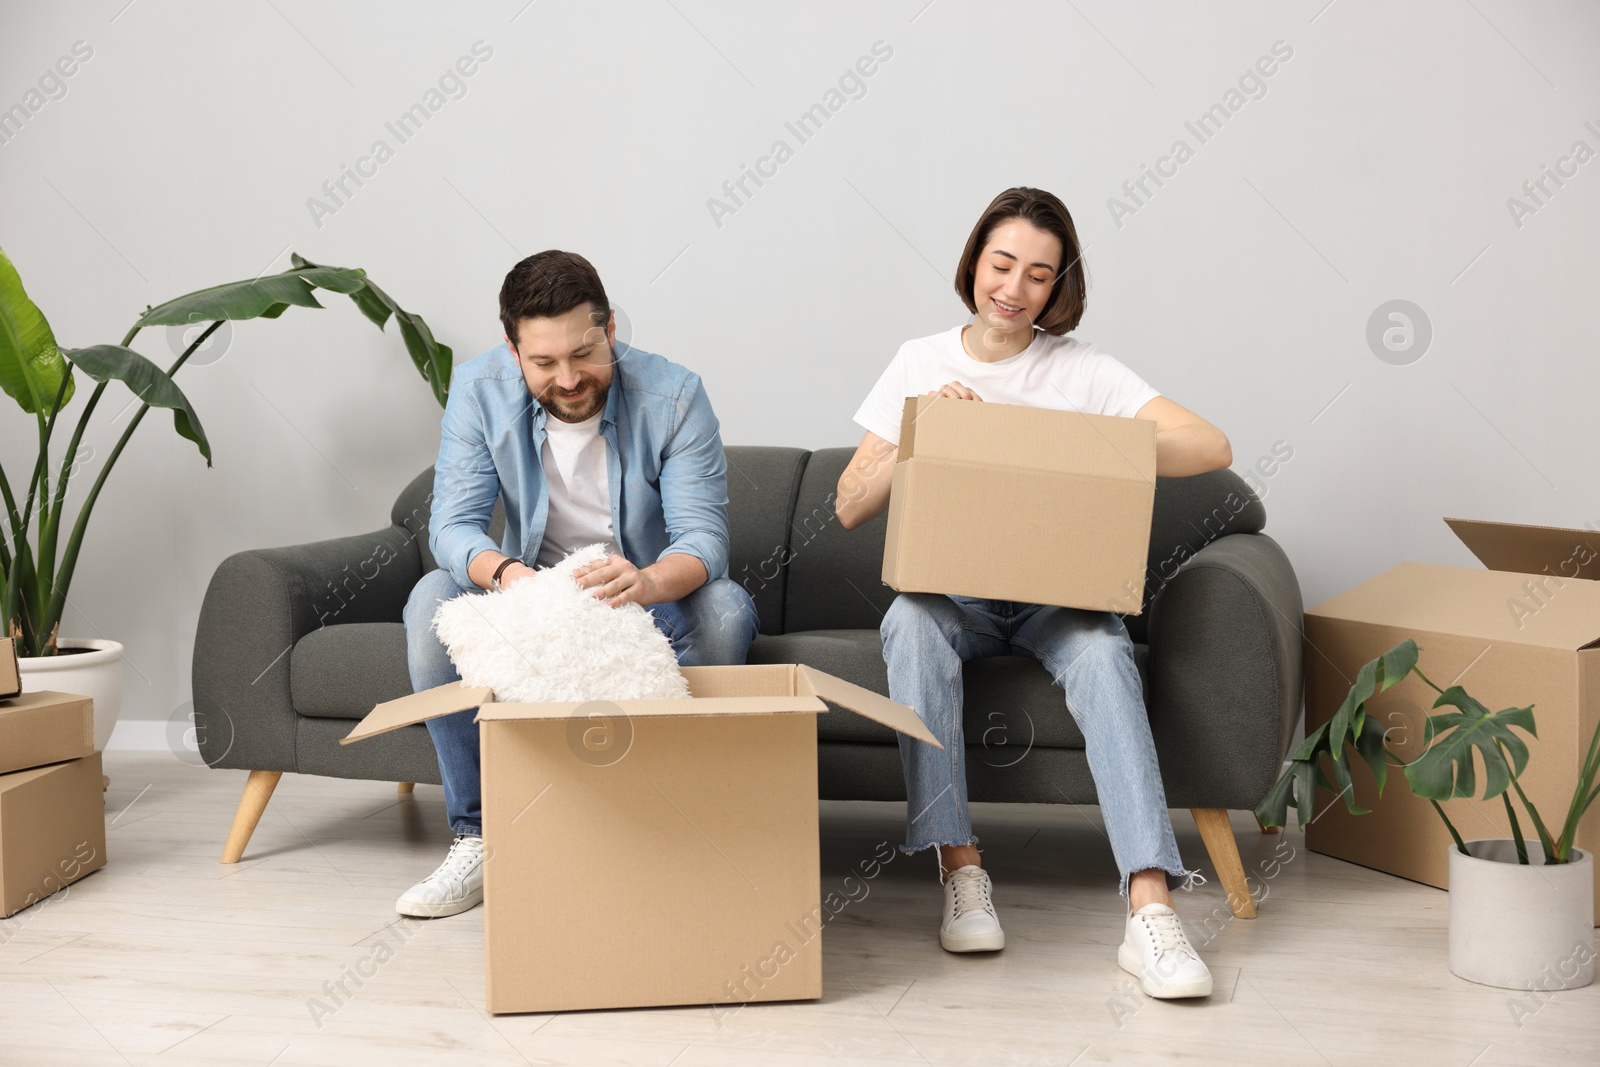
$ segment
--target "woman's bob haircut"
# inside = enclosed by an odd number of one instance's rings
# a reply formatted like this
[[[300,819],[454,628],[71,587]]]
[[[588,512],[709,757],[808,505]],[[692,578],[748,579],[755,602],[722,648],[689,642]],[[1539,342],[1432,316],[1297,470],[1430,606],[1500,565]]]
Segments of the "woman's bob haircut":
[[[1072,331],[1081,320],[1086,307],[1086,282],[1081,250],[1070,213],[1059,199],[1047,191],[1026,187],[1013,187],[999,194],[984,211],[971,233],[959,261],[954,287],[968,309],[975,314],[974,284],[977,261],[996,226],[1011,219],[1022,219],[1040,230],[1055,235],[1061,243],[1065,265],[1058,270],[1053,291],[1035,325],[1048,334],[1058,336]]]

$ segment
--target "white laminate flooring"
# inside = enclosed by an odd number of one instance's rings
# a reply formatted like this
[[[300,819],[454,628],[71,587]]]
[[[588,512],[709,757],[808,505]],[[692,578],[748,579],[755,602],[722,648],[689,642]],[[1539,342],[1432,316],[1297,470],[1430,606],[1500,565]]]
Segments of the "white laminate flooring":
[[[1114,963],[1122,916],[1111,855],[1094,808],[981,804],[973,809],[1009,946],[999,955],[950,956],[936,942],[942,900],[930,856],[897,857],[868,882],[844,882],[884,842],[902,840],[903,805],[824,803],[822,810],[822,889],[855,897],[824,934],[825,997],[817,1002],[751,1006],[732,1013],[701,1007],[489,1017],[483,1009],[482,910],[395,930],[394,897],[438,863],[450,841],[438,786],[397,797],[393,784],[285,775],[241,863],[226,867],[217,861],[246,774],[187,765],[166,753],[108,753],[108,866],[40,905],[0,923],[0,1065],[89,1065],[632,1064],[679,1067],[757,1064],[1386,1064],[1470,1067],[1600,1063],[1600,986],[1538,997],[1472,985],[1446,969],[1446,893],[1307,852],[1299,834],[1261,835],[1248,813],[1234,813],[1235,830],[1261,902],[1258,920],[1231,920],[1216,879],[1177,900],[1217,984],[1206,1002],[1151,1002]],[[384,938],[398,947],[333,1013],[315,1017],[312,1004]],[[1173,812],[1180,844],[1188,863],[1210,869],[1191,817]]]

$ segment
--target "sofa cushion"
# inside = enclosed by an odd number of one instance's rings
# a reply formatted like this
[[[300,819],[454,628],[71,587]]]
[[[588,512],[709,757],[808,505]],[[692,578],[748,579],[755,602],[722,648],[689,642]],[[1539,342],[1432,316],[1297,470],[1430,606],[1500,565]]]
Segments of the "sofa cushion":
[[[727,483],[730,542],[729,577],[750,593],[756,605],[762,634],[782,633],[785,590],[785,567],[790,539],[788,522],[809,454],[804,449],[760,446],[729,446],[724,449],[728,464]]]
[[[412,693],[407,665],[404,626],[399,623],[362,623],[327,626],[311,632],[297,643],[290,654],[291,695],[296,712],[306,717],[356,720],[365,716],[375,704]],[[986,749],[986,759],[998,767],[1023,755],[1029,747],[1084,748],[1084,739],[1066,708],[1060,691],[1035,661],[1021,656],[984,658],[965,664],[966,743]],[[878,630],[855,629],[758,636],[749,652],[748,663],[803,663],[887,696],[887,674]],[[843,708],[818,716],[818,739],[894,743],[894,732]],[[1147,646],[1135,643],[1135,659],[1148,695]]]
[[[964,669],[965,709],[964,732],[968,747],[982,746],[985,761],[1001,767],[1022,757],[1030,747],[1083,749],[1085,741],[1065,705],[1063,694],[1037,662],[1025,656],[987,658],[968,662]],[[885,695],[889,690],[878,630],[818,630],[814,632],[758,637],[749,652],[749,663],[802,663]],[[823,740],[895,743],[896,735],[888,728],[846,710],[834,708],[818,718],[818,737]],[[1148,702],[1147,646],[1138,643],[1133,648]]]
[[[292,706],[303,716],[322,718],[361,719],[377,704],[413,693],[407,663],[404,623],[387,622],[329,625],[310,632],[296,643],[290,655],[290,683]]]

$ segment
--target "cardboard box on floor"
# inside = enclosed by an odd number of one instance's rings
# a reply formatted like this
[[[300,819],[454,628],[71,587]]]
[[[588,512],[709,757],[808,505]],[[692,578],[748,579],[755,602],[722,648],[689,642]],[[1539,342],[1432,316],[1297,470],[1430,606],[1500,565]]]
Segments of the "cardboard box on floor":
[[[923,396],[906,399],[892,484],[882,571],[883,582],[900,592],[933,592],[1133,614],[1141,613],[1156,479],[1155,423],[1149,421],[994,403],[944,400]]]
[[[93,705],[90,697],[47,691],[26,693],[0,704],[0,918],[8,917],[104,865],[106,850],[100,754],[93,750]]]
[[[1441,689],[1457,683],[1491,710],[1532,705],[1538,737],[1526,737],[1531,758],[1519,781],[1552,832],[1564,821],[1582,760],[1600,714],[1600,532],[1446,518],[1457,535],[1489,570],[1406,562],[1305,612],[1305,690],[1307,731],[1327,721],[1342,703],[1360,667],[1409,636],[1421,647],[1418,666]],[[1449,834],[1429,803],[1413,796],[1395,771],[1380,800],[1364,761],[1352,759],[1357,803],[1372,813],[1352,816],[1330,792],[1319,791],[1316,820],[1306,830],[1311,850],[1446,889]],[[1423,751],[1423,727],[1437,694],[1413,675],[1368,702],[1368,710],[1407,760]],[[1511,837],[1502,801],[1455,799],[1442,805],[1464,839]],[[1600,847],[1600,808],[1592,808],[1579,825],[1576,845],[1592,852]],[[1524,834],[1535,849],[1538,843],[1520,802],[1513,797]],[[1600,909],[1600,870],[1597,866],[1596,901]]]
[[[913,737],[938,744],[910,708],[802,664],[682,668],[692,694],[685,699],[533,704],[494,702],[491,690],[450,684],[378,705],[341,743],[346,744],[438,716],[478,706],[485,862],[486,1000],[494,1013],[811,999],[822,996],[822,956],[815,714],[828,711],[824,698]]]

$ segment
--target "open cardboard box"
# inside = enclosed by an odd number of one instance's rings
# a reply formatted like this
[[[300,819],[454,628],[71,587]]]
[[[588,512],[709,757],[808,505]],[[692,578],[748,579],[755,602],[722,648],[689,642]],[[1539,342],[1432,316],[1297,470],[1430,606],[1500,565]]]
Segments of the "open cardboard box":
[[[989,402],[945,401],[923,395],[906,399],[891,492],[881,580],[896,591],[941,593],[1132,614],[1141,613],[1156,480],[1155,422]]]
[[[1519,781],[1553,832],[1564,821],[1582,760],[1600,714],[1600,532],[1446,518],[1453,531],[1489,570],[1406,562],[1305,612],[1306,730],[1315,730],[1338,709],[1361,666],[1409,636],[1421,647],[1418,666],[1441,688],[1457,684],[1492,710],[1532,705],[1538,738],[1526,737],[1531,758]],[[1449,833],[1427,801],[1415,798],[1393,772],[1381,800],[1363,760],[1352,760],[1356,801],[1372,813],[1352,816],[1328,791],[1319,792],[1318,817],[1306,830],[1311,850],[1447,889]],[[1368,703],[1368,710],[1406,760],[1421,754],[1424,723],[1438,694],[1411,675]],[[1445,802],[1444,809],[1464,838],[1510,838],[1503,802],[1461,799]],[[1575,844],[1591,852],[1600,847],[1600,808],[1592,808],[1580,823]],[[1529,820],[1514,797],[1524,835],[1537,847]],[[1600,869],[1597,865],[1596,901],[1600,910]]]
[[[450,684],[378,705],[341,743],[347,744],[433,717],[478,707],[484,814],[487,1010],[497,1013],[809,999],[822,996],[816,714],[829,711],[824,698],[926,743],[939,744],[911,708],[803,664],[681,668],[692,694],[684,699],[529,704],[496,702],[490,689]]]

